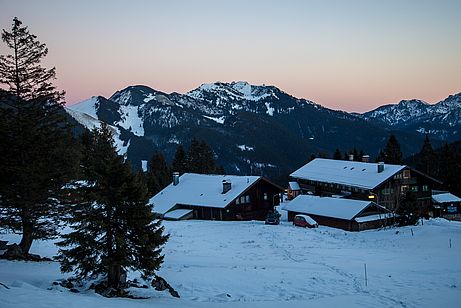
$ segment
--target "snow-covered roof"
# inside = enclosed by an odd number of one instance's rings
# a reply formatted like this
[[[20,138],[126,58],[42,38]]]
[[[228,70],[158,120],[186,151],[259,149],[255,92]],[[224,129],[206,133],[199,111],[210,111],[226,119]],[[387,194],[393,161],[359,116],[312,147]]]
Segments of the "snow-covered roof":
[[[178,220],[189,214],[193,212],[193,210],[187,209],[176,209],[165,214],[164,217],[165,219],[169,219]]]
[[[186,173],[180,176],[178,186],[172,183],[149,200],[149,204],[153,204],[155,213],[164,214],[171,210],[174,206],[178,204],[219,208],[224,208],[236,198],[262,177],[256,176],[217,175],[207,175],[190,173]],[[223,195],[223,180],[231,182],[231,189]]]
[[[292,190],[299,190],[301,189],[298,183],[296,182],[289,182],[289,188]]]
[[[298,196],[283,207],[284,210],[311,215],[315,215],[350,220],[352,219],[374,202],[355,200],[313,196],[305,195]]]
[[[397,165],[385,164],[382,172],[378,173],[378,163],[370,163],[316,158],[291,174],[290,177],[328,183],[333,183],[356,187],[364,189],[373,189],[406,167],[403,165]]]
[[[461,202],[461,198],[458,197],[450,193],[444,193],[440,194],[432,195],[432,198],[435,202],[440,203],[457,202]]]
[[[364,216],[360,217],[356,217],[354,220],[359,223],[368,222],[384,219],[393,217],[392,213],[385,213],[383,214],[379,214]]]

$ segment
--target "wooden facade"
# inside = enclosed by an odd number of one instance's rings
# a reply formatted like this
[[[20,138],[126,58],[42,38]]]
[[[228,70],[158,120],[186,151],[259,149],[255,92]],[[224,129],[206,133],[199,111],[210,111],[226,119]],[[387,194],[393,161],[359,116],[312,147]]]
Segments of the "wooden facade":
[[[373,189],[365,189],[357,187],[333,183],[327,183],[301,179],[296,179],[304,192],[308,191],[318,196],[329,196],[340,195],[346,198],[361,200],[371,200],[395,213],[406,195],[407,192],[412,192],[416,197],[420,210],[420,216],[428,216],[431,207],[432,191],[433,186],[440,183],[440,182],[418,171],[408,167],[405,168],[388,179]]]
[[[229,203],[225,208],[179,204],[176,205],[175,209],[193,209],[193,219],[208,220],[222,220],[226,221],[245,220],[264,220],[266,217],[269,211],[273,210],[275,206],[279,205],[280,201],[280,195],[283,191],[283,189],[263,178],[262,178],[244,191],[236,198]]]

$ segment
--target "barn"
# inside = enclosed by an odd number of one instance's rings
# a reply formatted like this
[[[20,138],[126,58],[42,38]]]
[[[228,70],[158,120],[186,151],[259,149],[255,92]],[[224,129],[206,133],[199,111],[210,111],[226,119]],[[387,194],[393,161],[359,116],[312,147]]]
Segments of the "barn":
[[[325,197],[306,195],[301,195],[289,202],[282,208],[288,212],[288,220],[292,221],[295,215],[300,214],[305,214],[310,216],[320,225],[328,226],[349,231],[360,231],[370,229],[379,228],[393,223],[393,217],[389,210],[371,201],[365,201],[348,199]]]
[[[269,212],[279,203],[279,197],[283,189],[260,176],[214,175],[187,173],[180,176],[175,175],[172,183],[149,200],[149,203],[153,205],[153,211],[159,218],[175,220],[188,219],[219,220],[264,220]]]
[[[444,191],[433,191],[432,199],[433,201],[433,215],[437,217],[443,217],[447,219],[457,220],[461,220],[461,198],[458,197],[448,192]]]

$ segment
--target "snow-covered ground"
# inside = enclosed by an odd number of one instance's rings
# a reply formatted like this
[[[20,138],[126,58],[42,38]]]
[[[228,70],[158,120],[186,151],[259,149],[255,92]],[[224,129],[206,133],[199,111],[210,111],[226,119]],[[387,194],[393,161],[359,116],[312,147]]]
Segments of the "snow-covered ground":
[[[284,220],[279,226],[268,226],[261,222],[184,221],[164,223],[171,236],[164,250],[165,262],[159,274],[168,280],[180,294],[180,299],[171,298],[166,292],[144,291],[153,297],[147,300],[107,299],[89,291],[75,294],[51,285],[54,280],[67,276],[59,273],[59,265],[54,262],[41,263],[0,261],[0,279],[9,289],[0,286],[0,307],[196,307],[414,307],[459,307],[461,300],[461,223],[442,220],[425,221],[423,226],[375,230],[353,233],[331,228],[305,229],[295,227]],[[34,243],[32,252],[48,256],[54,255],[57,249],[51,241]],[[15,235],[0,235],[0,239],[17,240]],[[364,271],[366,263],[368,280],[365,286]]]

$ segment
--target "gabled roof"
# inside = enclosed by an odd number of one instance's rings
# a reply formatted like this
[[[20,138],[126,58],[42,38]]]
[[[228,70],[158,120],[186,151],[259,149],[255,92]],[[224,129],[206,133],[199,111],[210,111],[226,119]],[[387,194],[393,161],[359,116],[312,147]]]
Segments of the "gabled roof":
[[[370,163],[316,158],[310,162],[294,172],[290,176],[293,178],[303,179],[321,182],[338,184],[366,189],[374,189],[397,173],[407,167],[403,165],[397,165],[385,164],[382,172],[378,173],[378,163]]]
[[[165,188],[149,200],[149,204],[153,204],[155,213],[164,214],[171,210],[177,204],[208,207],[219,208],[224,208],[232,202],[236,198],[262,178],[259,176],[247,176],[225,175],[207,175],[190,173],[186,173],[180,176],[178,186],[172,183]],[[231,182],[231,189],[223,195],[223,180]]]
[[[305,195],[298,196],[282,208],[285,210],[310,215],[314,215],[348,220],[352,220],[354,218],[371,205],[380,206],[370,201],[364,201],[347,199],[324,197]]]
[[[461,198],[458,197],[450,193],[440,193],[442,194],[438,194],[432,195],[432,199],[437,203],[442,203],[457,202],[461,202]]]

